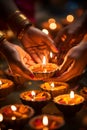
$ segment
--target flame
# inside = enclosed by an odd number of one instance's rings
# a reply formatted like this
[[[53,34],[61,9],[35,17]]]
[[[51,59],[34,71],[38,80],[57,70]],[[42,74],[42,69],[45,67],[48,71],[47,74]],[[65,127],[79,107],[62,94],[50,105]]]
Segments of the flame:
[[[53,57],[53,53],[51,51],[50,53],[50,57],[52,58]]]
[[[41,121],[43,121],[43,125],[46,126],[48,125],[48,117],[47,116],[43,116],[43,120]]]
[[[74,91],[71,91],[70,94],[70,98],[74,98]]]
[[[2,85],[2,81],[0,79],[0,85]]]
[[[54,83],[52,81],[51,86],[53,89],[54,87]]]
[[[0,122],[4,121],[3,120],[3,116],[0,112]]]
[[[31,93],[34,98],[35,94],[36,96],[35,91],[32,91]]]
[[[11,107],[12,111],[16,111],[17,109],[15,105],[11,105]]]
[[[46,65],[46,57],[44,55],[42,64],[45,65]]]

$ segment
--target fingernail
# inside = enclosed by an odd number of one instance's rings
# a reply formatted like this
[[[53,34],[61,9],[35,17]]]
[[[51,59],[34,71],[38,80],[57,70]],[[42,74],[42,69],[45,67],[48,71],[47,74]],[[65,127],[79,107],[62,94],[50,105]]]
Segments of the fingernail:
[[[32,74],[28,75],[32,78],[34,78],[34,75]]]

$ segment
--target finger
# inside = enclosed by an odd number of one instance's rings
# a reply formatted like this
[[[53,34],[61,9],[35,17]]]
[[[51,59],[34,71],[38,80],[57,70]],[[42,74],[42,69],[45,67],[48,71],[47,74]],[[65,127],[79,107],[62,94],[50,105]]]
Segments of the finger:
[[[50,49],[52,52],[57,53],[58,53],[58,49],[56,47],[54,41],[49,37],[47,37],[43,39],[43,42],[48,44],[47,45]]]
[[[37,51],[34,49],[30,48],[26,48],[26,50],[30,55],[35,62],[37,63],[41,63],[41,59],[39,54],[38,56],[38,51]]]
[[[13,72],[14,71],[14,72],[16,71],[19,75],[23,75],[24,77],[29,79],[29,78],[34,78],[34,75],[32,72],[29,68],[27,68],[27,66],[25,66],[25,65],[19,62],[19,63],[17,63],[17,65],[10,64],[11,67]],[[14,70],[15,69],[15,71]],[[16,68],[16,69],[15,68]]]
[[[74,60],[73,59],[68,57],[69,58],[65,57],[64,59],[64,63],[63,61],[62,65],[60,65],[59,69],[61,74],[65,72],[70,66],[73,62]]]
[[[83,72],[84,65],[82,68],[79,64],[79,61],[78,63],[74,61],[67,71],[61,75],[61,76],[56,79],[58,81],[68,81],[73,78],[78,76],[81,75],[82,71]]]

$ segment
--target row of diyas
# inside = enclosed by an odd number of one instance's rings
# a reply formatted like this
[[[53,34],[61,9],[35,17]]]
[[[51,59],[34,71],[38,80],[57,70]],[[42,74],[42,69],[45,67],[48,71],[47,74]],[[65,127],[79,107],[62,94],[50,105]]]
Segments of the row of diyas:
[[[31,90],[33,91],[29,91],[21,93],[20,96],[22,100],[23,101],[24,101],[23,103],[24,105],[25,103],[26,107],[20,104],[16,105],[9,105],[1,108],[0,111],[0,112],[3,116],[3,120],[7,127],[8,125],[8,124],[12,126],[14,126],[14,124],[20,124],[20,121],[25,121],[26,123],[27,116],[29,117],[28,113],[27,109],[24,108],[28,108],[27,107],[28,104],[29,105],[29,108],[31,108],[30,107],[35,108],[32,110],[38,111],[36,110],[40,111],[44,106],[45,105],[51,100],[51,96],[50,93],[43,91],[35,90]],[[84,102],[84,98],[81,96],[77,94],[73,94],[75,93],[71,91],[70,94],[65,94],[59,95],[53,98],[52,100],[60,111],[63,112],[63,113],[69,115],[67,114],[73,115],[80,110]],[[54,119],[53,117],[54,121],[53,119],[51,122],[53,121],[56,122],[55,119],[55,115],[54,117],[53,115]],[[30,111],[30,112],[29,114],[31,115],[30,113],[32,114],[31,109],[29,109]],[[40,125],[42,124],[37,124],[37,128],[38,130],[38,125],[42,126]],[[45,127],[48,127],[49,129],[49,124]],[[49,118],[49,122],[50,122],[51,118]],[[39,120],[37,116],[36,118]],[[36,115],[38,113],[37,111]],[[26,104],[27,102],[27,104],[26,106]],[[51,125],[50,127],[52,127]],[[54,126],[55,128],[55,125]]]

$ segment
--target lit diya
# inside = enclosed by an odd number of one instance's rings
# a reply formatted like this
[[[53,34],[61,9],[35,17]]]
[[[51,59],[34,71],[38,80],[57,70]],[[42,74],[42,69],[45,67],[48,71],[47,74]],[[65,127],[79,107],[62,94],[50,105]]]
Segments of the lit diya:
[[[6,98],[6,96],[8,96],[14,89],[14,84],[11,80],[7,79],[0,79],[0,100],[2,100]]]
[[[43,63],[41,64],[36,64],[30,67],[31,70],[37,79],[41,80],[47,78],[52,77],[56,72],[57,70],[58,72],[58,66],[56,64],[52,63],[46,63],[46,59],[44,55],[43,59]]]
[[[47,115],[38,115],[40,116],[33,117],[29,122],[30,127],[34,129],[47,130],[53,130],[58,129],[64,125],[65,124],[64,120],[61,116]]]
[[[36,110],[34,111],[37,111],[37,113],[40,113],[42,108],[46,105],[47,105],[47,104],[51,99],[51,95],[47,92],[39,90],[32,90],[34,91],[29,90],[31,91],[26,91],[21,93],[20,96],[20,98],[23,103],[32,107]]]
[[[61,94],[64,94],[68,92],[69,86],[67,83],[61,82],[46,82],[42,84],[41,84],[40,88],[45,91],[49,92],[53,98],[54,97],[55,97]]]
[[[26,105],[20,104],[15,104],[13,105],[9,105],[5,106],[0,109],[0,112],[3,116],[3,122],[6,126],[11,128],[12,126],[12,128],[16,126],[24,126],[22,125],[26,124],[26,121],[27,123],[31,116],[32,117],[34,113],[34,110],[30,107]]]
[[[60,111],[64,113],[64,115],[66,115],[69,116],[67,115],[72,116],[73,115],[81,109],[84,103],[84,97],[80,96],[82,95],[74,94],[73,90],[72,92],[71,90],[70,94],[66,94],[60,95],[54,98],[53,100],[55,104],[58,108]]]

